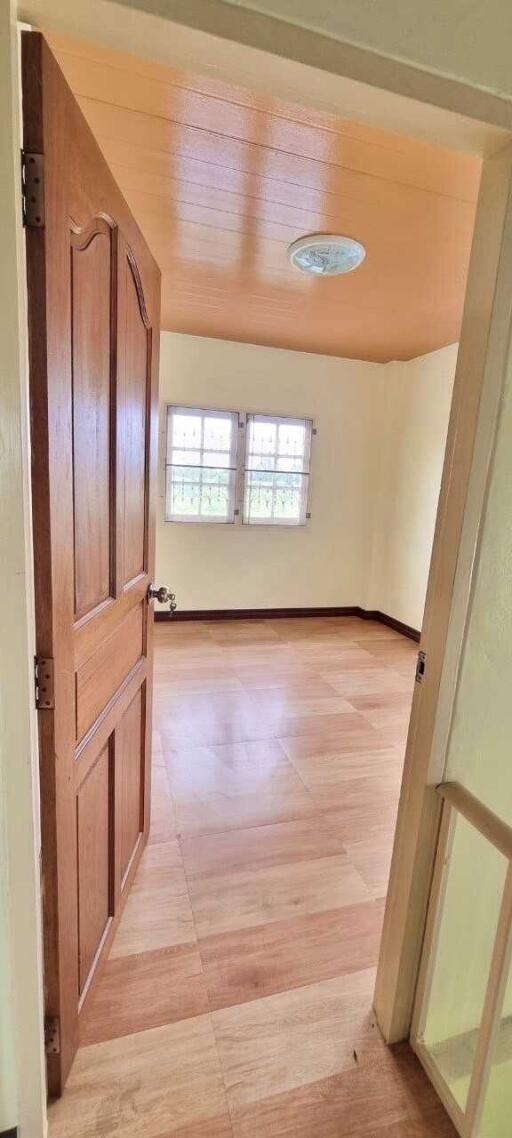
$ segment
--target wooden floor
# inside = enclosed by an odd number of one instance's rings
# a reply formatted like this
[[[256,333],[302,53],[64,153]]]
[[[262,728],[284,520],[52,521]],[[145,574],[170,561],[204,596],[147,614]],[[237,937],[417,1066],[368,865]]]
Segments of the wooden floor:
[[[416,645],[383,626],[353,618],[191,623],[156,626],[153,806],[151,835],[104,972],[87,1009],[81,1046],[63,1099],[50,1108],[50,1138],[335,1138],[451,1138],[455,1133],[414,1057],[405,1045],[389,1051],[383,1044],[370,1009],[415,665]]]

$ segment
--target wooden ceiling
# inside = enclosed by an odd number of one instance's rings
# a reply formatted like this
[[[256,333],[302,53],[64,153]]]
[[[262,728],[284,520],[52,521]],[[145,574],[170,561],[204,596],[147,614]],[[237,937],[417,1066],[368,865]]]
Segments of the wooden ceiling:
[[[458,340],[480,172],[479,159],[197,75],[51,34],[49,41],[118,182],[162,270],[162,326],[169,330],[368,360],[408,359]],[[288,264],[287,246],[297,238],[311,232],[341,232],[364,243],[368,255],[361,268],[343,278],[311,279]]]

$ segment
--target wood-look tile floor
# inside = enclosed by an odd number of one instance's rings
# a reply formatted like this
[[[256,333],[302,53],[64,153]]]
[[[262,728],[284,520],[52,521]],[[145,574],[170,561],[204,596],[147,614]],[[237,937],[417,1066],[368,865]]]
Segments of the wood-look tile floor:
[[[451,1138],[456,1134],[414,1057],[405,1045],[390,1050],[383,1044],[372,1011],[372,997],[414,673],[416,645],[383,626],[355,618],[195,623],[156,626],[152,830],[106,966],[84,1015],[80,1049],[63,1098],[50,1108],[50,1138],[383,1138]]]

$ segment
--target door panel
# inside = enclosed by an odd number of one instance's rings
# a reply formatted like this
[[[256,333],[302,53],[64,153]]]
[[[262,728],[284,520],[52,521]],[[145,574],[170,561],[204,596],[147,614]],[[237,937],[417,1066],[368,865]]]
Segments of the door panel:
[[[111,473],[112,452],[111,443],[112,393],[111,360],[112,350],[110,310],[112,293],[117,285],[113,276],[112,251],[112,232],[107,224],[99,220],[84,237],[71,235],[72,346],[73,452],[73,469],[80,472],[74,483],[74,550],[75,616],[81,618],[113,594],[111,502],[112,498]]]
[[[111,916],[110,895],[110,880],[111,868],[110,845],[109,744],[102,750],[84,782],[80,786],[77,796],[78,897],[79,922],[79,995],[83,992],[97,952]]]
[[[49,1092],[60,1094],[79,1041],[79,1016],[110,944],[149,829],[150,727],[152,686],[152,613],[146,600],[154,561],[154,490],[156,467],[160,277],[157,267],[42,35],[23,33],[23,110],[25,151],[44,155],[44,225],[26,230],[29,325],[37,653],[54,661],[54,706],[39,710],[45,954],[45,994],[47,1015],[59,1021],[61,1046],[47,1057]]]
[[[119,415],[121,474],[123,501],[123,540],[122,583],[125,587],[142,573],[147,563],[145,522],[146,504],[145,494],[146,478],[147,402],[147,390],[150,338],[139,274],[133,257],[126,256],[124,261],[125,283],[125,303],[123,336],[125,353],[124,380],[120,392]]]
[[[76,736],[78,743],[98,717],[143,653],[143,637],[145,618],[145,601],[130,611],[107,636],[101,639],[96,648],[78,669],[76,673]]]
[[[144,778],[143,749],[144,744],[143,721],[144,715],[143,698],[145,693],[139,689],[120,721],[116,731],[116,784],[119,796],[117,805],[119,821],[119,862],[120,884],[122,888],[124,880],[143,828],[143,800]]]

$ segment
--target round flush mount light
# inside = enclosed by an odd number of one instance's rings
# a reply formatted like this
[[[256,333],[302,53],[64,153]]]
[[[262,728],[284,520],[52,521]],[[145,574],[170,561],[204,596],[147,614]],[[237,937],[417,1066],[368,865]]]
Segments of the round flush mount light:
[[[356,240],[345,236],[326,234],[317,234],[300,238],[289,246],[288,253],[291,263],[304,272],[319,276],[331,276],[345,274],[354,270],[361,264],[366,255],[366,248]]]

